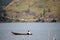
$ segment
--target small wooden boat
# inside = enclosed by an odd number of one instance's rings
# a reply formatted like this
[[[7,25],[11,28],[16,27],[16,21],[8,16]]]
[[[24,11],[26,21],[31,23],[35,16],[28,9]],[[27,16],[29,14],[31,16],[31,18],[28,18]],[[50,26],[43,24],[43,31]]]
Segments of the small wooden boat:
[[[28,34],[30,33],[23,33],[11,32],[12,33],[15,35],[32,35],[32,33]]]

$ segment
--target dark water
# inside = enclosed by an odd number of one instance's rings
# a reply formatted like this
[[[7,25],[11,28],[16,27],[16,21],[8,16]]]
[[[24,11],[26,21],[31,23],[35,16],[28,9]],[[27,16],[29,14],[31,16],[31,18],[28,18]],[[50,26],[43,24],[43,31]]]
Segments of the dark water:
[[[56,33],[56,39],[59,40],[60,40],[60,23],[0,23],[0,40],[23,40],[24,37],[24,40],[48,40],[48,32],[50,29],[50,40],[53,40],[53,37]],[[17,32],[27,32],[29,30],[34,34],[32,35],[20,35],[16,36],[11,33],[12,31]]]
[[[2,12],[3,13],[4,13],[3,10],[4,12],[3,6],[6,7],[10,2],[11,4],[12,0],[0,0],[0,16]]]
[[[11,0],[0,0],[0,2],[2,6],[6,6],[11,2],[13,1]]]

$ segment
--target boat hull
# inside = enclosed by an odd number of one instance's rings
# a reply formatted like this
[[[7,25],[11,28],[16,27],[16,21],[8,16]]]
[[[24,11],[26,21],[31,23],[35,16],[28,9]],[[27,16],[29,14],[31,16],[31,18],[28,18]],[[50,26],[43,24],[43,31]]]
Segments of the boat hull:
[[[15,35],[32,35],[32,32],[31,34],[27,33],[22,33],[10,32],[13,33]]]

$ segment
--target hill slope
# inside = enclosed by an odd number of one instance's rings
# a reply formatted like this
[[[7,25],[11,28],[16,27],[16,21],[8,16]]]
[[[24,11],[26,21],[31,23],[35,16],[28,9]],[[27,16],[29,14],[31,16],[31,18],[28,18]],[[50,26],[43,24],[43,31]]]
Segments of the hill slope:
[[[47,22],[51,22],[51,20],[56,19],[54,20],[60,21],[60,16],[59,18],[60,13],[59,9],[60,11],[60,4],[59,6],[60,2],[59,0],[13,0],[11,3],[4,8],[6,11],[7,16],[5,17],[7,18],[15,20],[23,21],[30,22],[41,20],[41,21],[44,20],[45,22],[49,21]]]

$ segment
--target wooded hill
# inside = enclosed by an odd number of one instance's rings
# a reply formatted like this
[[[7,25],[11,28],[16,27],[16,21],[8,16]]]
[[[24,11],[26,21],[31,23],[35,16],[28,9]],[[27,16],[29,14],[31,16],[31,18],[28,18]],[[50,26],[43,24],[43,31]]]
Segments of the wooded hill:
[[[60,0],[12,0],[12,2],[11,2],[5,7],[4,8],[5,12],[6,11],[5,15],[6,14],[5,18],[7,18],[14,21],[11,22],[17,22],[15,21],[19,22],[17,21],[24,22],[52,22],[54,20],[58,22],[60,22],[60,7],[59,3],[60,5]]]

